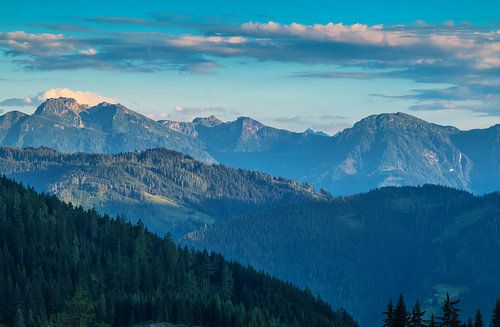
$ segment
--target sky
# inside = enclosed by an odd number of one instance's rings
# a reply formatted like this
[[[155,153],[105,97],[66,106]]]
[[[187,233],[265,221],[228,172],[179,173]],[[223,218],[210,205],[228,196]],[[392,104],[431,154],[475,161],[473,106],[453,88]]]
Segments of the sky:
[[[405,112],[435,123],[457,126],[462,129],[483,128],[500,123],[500,0],[455,1],[275,1],[170,1],[166,0],[120,1],[36,1],[17,0],[3,3],[0,13],[0,111],[19,110],[30,113],[46,98],[64,96],[77,98],[81,103],[118,102],[151,118],[188,121],[198,116],[214,115],[223,120],[232,120],[239,116],[249,116],[269,125],[299,131],[311,128],[332,134],[369,115],[385,112]]]

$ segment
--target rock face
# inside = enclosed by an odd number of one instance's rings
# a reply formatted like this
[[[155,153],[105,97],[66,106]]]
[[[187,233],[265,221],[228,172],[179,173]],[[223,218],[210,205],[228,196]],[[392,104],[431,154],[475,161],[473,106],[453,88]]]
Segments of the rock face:
[[[479,193],[483,193],[498,190],[500,177],[500,124],[481,130],[461,131],[453,127],[436,125],[403,113],[395,113],[372,115],[356,123],[353,127],[331,136],[309,130],[299,133],[270,127],[248,117],[240,117],[234,121],[223,122],[215,117],[197,118],[190,122],[154,121],[119,104],[102,103],[93,107],[79,104],[73,99],[60,98],[46,100],[32,116],[16,112],[10,112],[0,117],[0,145],[18,147],[35,146],[48,146],[63,152],[94,152],[115,153],[163,147],[185,153],[201,161],[210,163],[217,162],[235,167],[256,170],[309,183],[318,188],[324,188],[336,195],[351,194],[382,186],[420,185],[424,183],[440,184]]]
[[[27,115],[14,112],[8,113],[0,117],[0,145],[13,147],[46,146],[64,152],[116,153],[162,147],[183,152],[205,162],[214,162],[213,158],[205,151],[200,141],[168,128],[162,124],[137,113],[119,104],[102,103],[96,106],[91,107],[79,104],[74,99],[62,98],[54,98],[42,103],[32,115]]]
[[[500,124],[483,130],[461,131],[453,127],[436,125],[403,113],[390,113],[370,116],[358,122],[353,126],[333,136],[310,132],[298,133],[272,128],[246,117],[241,117],[234,121],[207,126],[197,124],[198,120],[188,123],[192,131],[192,135],[204,143],[207,150],[218,161],[232,166],[259,170],[313,184],[317,188],[324,188],[335,194],[352,194],[383,186],[420,185],[426,183],[438,184],[481,193],[498,190],[500,177]]]
[[[450,186],[461,189],[471,190],[471,173],[473,166],[472,160],[452,141],[452,136],[461,133],[457,128],[434,125],[406,114],[397,113],[371,116],[360,121],[334,138],[335,150],[330,162],[335,165],[324,165],[319,169],[323,175],[319,177],[327,182],[326,187],[338,187],[340,193],[353,193],[365,191],[372,186],[387,186],[420,185],[426,183],[430,183]]]

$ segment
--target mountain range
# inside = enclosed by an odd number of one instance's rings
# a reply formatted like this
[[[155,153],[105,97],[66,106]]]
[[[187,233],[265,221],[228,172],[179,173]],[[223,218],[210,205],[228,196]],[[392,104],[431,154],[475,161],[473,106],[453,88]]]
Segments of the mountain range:
[[[432,314],[438,317],[441,304],[447,293],[461,300],[462,317],[473,316],[478,306],[484,312],[490,311],[490,305],[500,293],[500,235],[500,192],[478,197],[466,192],[440,186],[425,185],[421,187],[388,187],[362,194],[313,203],[296,204],[247,215],[190,233],[185,237],[185,244],[222,253],[226,257],[245,264],[250,264],[303,287],[307,287],[335,306],[344,307],[356,317],[362,326],[381,326],[382,313],[389,298],[396,299],[402,291],[411,303],[419,300],[428,317]]]
[[[0,145],[12,147],[47,146],[63,152],[91,152],[117,153],[163,147],[185,153],[200,161],[208,163],[221,163],[229,166],[261,171],[311,184],[317,189],[323,188],[336,195],[352,194],[383,186],[420,185],[426,183],[445,185],[481,194],[497,190],[500,178],[500,124],[484,129],[465,131],[452,127],[433,124],[404,113],[379,114],[367,117],[334,136],[308,131],[298,133],[266,126],[248,117],[241,117],[231,122],[223,122],[213,116],[195,119],[191,122],[155,121],[117,104],[102,103],[94,107],[78,104],[74,99],[59,98],[46,100],[31,116],[15,111],[0,116]]]
[[[111,216],[120,215],[135,222],[140,218],[149,229],[161,235],[170,232],[176,238],[195,229],[242,214],[261,210],[274,206],[314,200],[324,200],[329,198],[330,194],[314,192],[311,187],[283,178],[276,178],[264,173],[232,168],[214,164],[210,165],[202,163],[180,153],[164,149],[156,149],[118,154],[90,154],[84,153],[66,154],[47,148],[0,148],[0,173],[33,187],[38,191],[57,195],[60,199],[89,209],[94,208]]]
[[[195,119],[192,123],[162,122],[171,129],[199,139],[213,158],[231,166],[253,169],[310,183],[317,188],[324,188],[334,194],[353,194],[384,186],[421,185],[427,183],[449,186],[478,193],[492,192],[498,189],[500,178],[500,124],[481,130],[462,131],[453,127],[433,124],[404,113],[371,115],[334,136],[310,132],[296,133],[266,126],[248,117],[241,117],[234,121],[224,123],[213,117]]]

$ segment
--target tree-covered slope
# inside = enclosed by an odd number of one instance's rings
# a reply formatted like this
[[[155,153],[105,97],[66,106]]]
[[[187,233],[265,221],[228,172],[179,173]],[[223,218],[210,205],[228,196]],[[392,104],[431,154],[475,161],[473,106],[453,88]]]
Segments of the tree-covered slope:
[[[105,212],[111,215],[121,214],[132,220],[142,219],[145,224],[154,231],[164,235],[168,230],[177,236],[215,221],[281,204],[301,202],[314,199],[325,199],[329,195],[314,193],[311,188],[286,179],[278,178],[262,173],[225,167],[221,165],[206,165],[182,154],[164,149],[158,149],[122,154],[63,154],[47,148],[26,148],[22,149],[0,148],[0,173],[32,186],[37,190],[54,194],[65,201],[89,208],[94,207],[100,212]]]
[[[465,192],[437,186],[386,188],[355,196],[340,198],[331,201],[279,207],[261,214],[249,215],[190,234],[186,242],[197,247],[219,251],[229,258],[256,266],[300,285],[306,285],[336,306],[343,306],[358,317],[363,326],[373,326],[384,309],[383,305],[389,297],[395,298],[403,291],[412,302],[419,298],[428,313],[438,309],[443,297],[447,292],[462,299],[465,314],[472,314],[476,308],[486,309],[500,294],[500,193],[477,197]]]
[[[20,326],[98,326],[111,325],[122,326],[150,322],[167,322],[193,326],[357,326],[345,311],[333,311],[330,306],[311,294],[263,273],[226,261],[219,255],[179,248],[168,237],[161,238],[147,231],[142,224],[134,225],[63,203],[54,196],[40,195],[6,178],[0,178],[0,324]]]

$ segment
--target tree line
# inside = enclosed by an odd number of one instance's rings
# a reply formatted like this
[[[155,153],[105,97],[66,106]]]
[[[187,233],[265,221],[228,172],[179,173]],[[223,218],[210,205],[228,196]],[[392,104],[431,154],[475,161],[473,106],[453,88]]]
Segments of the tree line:
[[[395,306],[390,298],[386,310],[383,314],[384,318],[382,327],[487,327],[481,310],[477,309],[474,317],[469,316],[466,320],[461,320],[460,315],[460,309],[458,306],[461,300],[452,300],[448,293],[441,306],[441,313],[438,317],[432,314],[425,319],[426,313],[422,308],[418,299],[411,309],[407,309],[403,294],[401,294]],[[500,299],[497,299],[496,303],[491,315],[490,327],[500,327]]]

